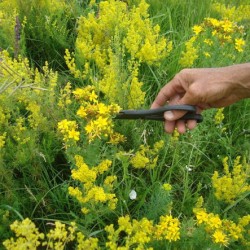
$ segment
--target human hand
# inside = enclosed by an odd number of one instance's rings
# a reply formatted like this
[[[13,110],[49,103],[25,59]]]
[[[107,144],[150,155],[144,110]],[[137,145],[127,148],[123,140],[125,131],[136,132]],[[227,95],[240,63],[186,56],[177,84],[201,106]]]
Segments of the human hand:
[[[242,64],[225,67],[215,68],[185,69],[181,71],[167,84],[161,89],[151,106],[152,109],[160,107],[167,103],[180,105],[185,104],[197,106],[197,113],[200,113],[204,110],[210,108],[216,108],[225,107],[247,97],[250,97],[250,63],[245,64]],[[164,113],[165,121],[165,131],[168,133],[172,133],[176,127],[178,132],[182,133],[186,132],[186,128],[191,129],[196,128],[196,121],[192,120],[186,122],[178,119],[184,115],[185,111],[168,111]]]

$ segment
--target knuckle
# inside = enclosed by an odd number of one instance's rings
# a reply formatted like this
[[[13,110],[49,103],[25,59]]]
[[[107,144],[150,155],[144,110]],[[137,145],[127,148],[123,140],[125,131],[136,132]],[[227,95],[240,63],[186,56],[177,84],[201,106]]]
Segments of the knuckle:
[[[201,101],[203,98],[203,90],[199,88],[196,88],[198,87],[194,84],[190,86],[189,87],[188,91],[191,96],[192,96],[197,100]]]
[[[189,82],[190,74],[190,69],[186,68],[187,69],[182,69],[179,73],[175,75],[174,80],[178,82],[180,85],[184,85],[182,84],[185,83]]]

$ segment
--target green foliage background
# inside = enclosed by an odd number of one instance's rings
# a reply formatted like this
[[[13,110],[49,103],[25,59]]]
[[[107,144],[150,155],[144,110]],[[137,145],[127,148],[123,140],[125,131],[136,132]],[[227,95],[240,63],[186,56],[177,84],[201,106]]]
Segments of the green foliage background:
[[[41,117],[45,117],[46,123],[37,128],[29,127],[21,136],[32,138],[24,145],[14,140],[14,136],[6,137],[6,147],[0,148],[0,243],[13,235],[8,226],[16,219],[21,220],[27,217],[34,221],[39,229],[45,233],[49,231],[47,223],[59,220],[67,224],[76,220],[79,230],[88,235],[97,236],[105,250],[105,235],[102,231],[105,225],[116,223],[118,217],[127,214],[133,218],[140,219],[144,217],[157,222],[160,216],[170,212],[174,217],[178,217],[182,223],[181,239],[176,242],[158,242],[153,244],[154,249],[221,249],[225,247],[214,244],[204,231],[196,228],[193,210],[199,196],[204,196],[204,206],[208,211],[218,214],[223,218],[227,218],[236,221],[250,212],[249,192],[239,197],[233,204],[229,205],[217,200],[214,195],[211,180],[214,171],[223,172],[222,159],[227,156],[232,167],[235,158],[239,155],[249,164],[250,156],[250,99],[244,100],[224,109],[224,119],[220,125],[215,125],[214,117],[217,110],[204,111],[204,121],[193,131],[180,136],[175,141],[173,136],[164,134],[162,123],[148,121],[115,121],[115,130],[127,136],[127,141],[119,145],[113,146],[102,140],[96,140],[90,144],[84,144],[65,150],[60,136],[56,130],[58,122],[66,117],[75,117],[76,106],[75,102],[66,109],[59,108],[57,103],[61,90],[69,80],[74,87],[88,85],[85,81],[74,78],[70,73],[64,59],[65,49],[74,50],[77,36],[77,21],[80,15],[87,16],[92,10],[96,11],[98,7],[89,5],[88,1],[66,1],[61,5],[56,0],[54,7],[46,1],[12,1],[0,1],[0,11],[4,13],[5,19],[0,17],[0,48],[9,52],[13,58],[18,54],[29,59],[30,68],[36,67],[43,74],[43,66],[47,61],[50,68],[58,72],[57,84],[54,89],[54,97],[50,100],[45,94],[41,99],[34,91],[28,92],[25,97],[30,102],[38,103],[41,108]],[[173,51],[157,66],[143,64],[138,75],[144,82],[143,89],[146,93],[144,108],[148,108],[161,87],[183,68],[178,62],[185,47],[185,43],[193,35],[192,26],[201,24],[206,17],[221,18],[221,14],[212,8],[213,3],[218,2],[237,7],[248,2],[236,0],[226,1],[205,1],[148,0],[150,18],[153,24],[159,24],[161,28],[161,36],[165,36],[173,42]],[[71,177],[74,154],[84,154],[85,160],[91,166],[98,164],[101,160],[107,158],[113,161],[111,172],[119,178],[115,192],[119,198],[116,210],[112,212],[103,210],[94,212],[87,216],[83,216],[79,203],[68,194],[68,186],[75,184]],[[131,168],[128,158],[118,160],[115,154],[121,151],[135,153],[143,143],[151,147],[159,140],[164,140],[164,148],[160,151],[156,168],[148,171]],[[11,115],[9,124],[0,123],[0,135],[16,126],[16,118],[20,116],[27,118],[30,114],[25,107],[25,102],[19,102],[15,94],[6,96],[0,90],[0,112]],[[225,60],[223,54],[219,52],[208,61],[211,67],[225,66],[237,63],[249,62],[250,46],[250,13],[246,11],[246,16],[238,23],[245,27],[244,38],[246,42],[243,53],[236,53],[233,60]],[[19,31],[20,40],[17,48],[17,34],[14,30],[17,15],[23,27]],[[201,67],[208,66],[205,56],[196,61],[193,67]],[[163,183],[171,183],[172,191],[166,194],[160,189]],[[231,249],[247,249],[247,247],[235,241],[230,245]],[[134,188],[137,193],[137,200],[129,200],[129,193]],[[136,0],[126,1],[129,7],[140,2]],[[6,80],[2,79],[0,74],[0,85],[4,85]],[[44,82],[48,81],[49,75],[44,74]],[[187,229],[191,230],[192,234],[187,234]],[[12,20],[11,26],[6,20]],[[248,185],[250,173],[248,168]],[[222,128],[226,129],[223,133]]]

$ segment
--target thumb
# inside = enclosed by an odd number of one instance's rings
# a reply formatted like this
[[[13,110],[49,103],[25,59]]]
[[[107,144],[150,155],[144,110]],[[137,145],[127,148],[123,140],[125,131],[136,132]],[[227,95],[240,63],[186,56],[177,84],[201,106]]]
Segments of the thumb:
[[[174,121],[179,119],[187,113],[187,111],[180,111],[174,110],[176,111],[166,111],[164,114],[164,116],[165,120],[170,121]],[[174,104],[177,105],[179,104]]]
[[[164,114],[164,116],[165,120],[170,121],[174,121],[179,119],[187,113],[187,111],[175,110],[171,111],[166,111]],[[169,102],[169,105],[195,105],[196,103],[196,101],[195,103],[187,92],[181,99],[175,100],[171,100],[171,102]]]

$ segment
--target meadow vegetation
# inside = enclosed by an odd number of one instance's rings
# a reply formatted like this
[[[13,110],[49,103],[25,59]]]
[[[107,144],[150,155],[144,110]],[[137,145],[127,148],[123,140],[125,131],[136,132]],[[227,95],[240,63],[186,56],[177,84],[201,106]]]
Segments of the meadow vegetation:
[[[246,99],[225,108],[208,110],[203,113],[204,121],[194,130],[181,135],[176,131],[171,135],[165,134],[161,123],[152,121],[129,121],[112,119],[122,109],[148,109],[161,87],[184,67],[219,67],[238,63],[249,62],[250,46],[250,6],[247,0],[182,1],[140,0],[117,1],[113,0],[85,1],[0,0],[0,213],[0,249],[109,249],[114,250],[141,249],[250,249],[250,100]]]

